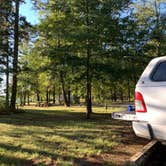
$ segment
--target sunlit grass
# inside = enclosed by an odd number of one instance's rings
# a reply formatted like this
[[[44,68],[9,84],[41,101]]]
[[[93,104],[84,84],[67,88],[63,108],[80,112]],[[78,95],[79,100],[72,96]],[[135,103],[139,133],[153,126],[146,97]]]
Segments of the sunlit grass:
[[[97,114],[93,114],[91,120],[86,120],[85,115],[85,107],[73,107],[69,108],[61,107],[39,108],[29,107],[25,107],[26,111],[27,112],[19,114],[5,115],[1,116],[0,121],[0,165],[33,165],[31,164],[40,165],[60,165],[65,166],[73,165],[76,159],[83,158],[87,158],[91,156],[100,155],[106,153],[110,153],[120,142],[121,136],[115,129],[123,127],[117,121],[113,121],[109,113],[113,111],[122,110],[122,108],[110,109],[106,110],[103,108],[94,108],[94,112]],[[108,161],[103,161],[106,163]]]
[[[84,106],[72,106],[69,108],[64,106],[60,106],[44,107],[45,108],[41,107],[27,106],[24,106],[23,109],[27,109],[30,110],[28,109],[37,110],[49,110],[47,111],[51,110],[55,110],[59,111],[63,110],[66,111],[81,112],[86,112],[86,107]],[[100,107],[94,106],[93,108],[93,112],[96,113],[110,113],[118,111],[122,111],[127,109],[127,107],[107,107],[107,109],[104,107]]]

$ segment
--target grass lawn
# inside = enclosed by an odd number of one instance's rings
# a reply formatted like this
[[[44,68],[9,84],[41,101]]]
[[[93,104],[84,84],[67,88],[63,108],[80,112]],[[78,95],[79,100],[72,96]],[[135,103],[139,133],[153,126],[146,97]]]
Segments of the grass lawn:
[[[25,107],[25,113],[8,115],[0,115],[0,165],[21,166],[27,165],[28,166],[32,165],[67,166],[73,165],[76,166],[80,166],[123,165],[125,161],[131,157],[135,152],[143,147],[147,142],[146,140],[140,139],[135,136],[131,128],[131,124],[127,122],[113,120],[111,117],[110,112],[119,110],[123,108],[105,110],[104,108],[94,108],[95,115],[94,113],[91,120],[86,120],[85,118],[84,107],[73,107],[69,108],[61,107],[39,108],[31,107]]]

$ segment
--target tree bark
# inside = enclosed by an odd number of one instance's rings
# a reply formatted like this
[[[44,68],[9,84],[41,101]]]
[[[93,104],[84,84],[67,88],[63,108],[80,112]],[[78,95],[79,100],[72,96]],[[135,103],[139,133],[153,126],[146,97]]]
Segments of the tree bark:
[[[53,87],[53,94],[52,92],[53,98],[53,104],[55,104],[56,100],[55,88],[55,84]]]
[[[114,84],[114,88],[113,97],[115,103],[117,100],[117,90],[115,85]]]
[[[59,86],[59,96],[58,94],[59,105],[63,104],[61,102],[61,88]]]
[[[92,113],[92,104],[91,89],[91,84],[90,69],[90,51],[88,48],[87,53],[87,67],[86,65],[87,69],[87,73],[85,74],[87,74],[86,81],[86,92],[87,90],[86,95],[86,107],[87,113],[86,111],[87,118],[90,118],[90,114]]]
[[[26,103],[26,92],[24,92],[23,97],[23,104],[25,107]]]
[[[128,99],[129,103],[131,100],[131,96],[130,95],[131,91],[130,84],[130,80],[128,78]]]
[[[38,92],[36,93],[37,99],[37,106],[40,106],[40,93]]]
[[[20,105],[23,106],[23,95],[21,93],[20,98]]]
[[[49,91],[47,87],[46,94],[46,104],[48,107],[49,99]]]
[[[30,95],[28,90],[27,95],[27,101],[29,107],[30,104]]]
[[[86,115],[87,119],[89,119],[92,112],[92,105],[91,92],[91,82],[87,80],[87,92],[86,96],[87,94],[86,99],[86,111],[87,109]]]
[[[87,119],[89,119],[92,112],[92,105],[91,90],[91,81],[90,66],[90,59],[91,55],[90,50],[90,42],[88,38],[87,40],[87,56],[86,54],[87,58],[86,56],[87,61],[86,68],[87,72],[86,70],[86,115]],[[90,24],[89,19],[89,7],[88,0],[86,0],[86,11],[87,13],[86,18],[87,32],[89,35],[90,31],[89,28]]]
[[[8,49],[6,57],[6,108],[9,108],[9,41],[8,43]]]
[[[161,39],[162,35],[161,37],[160,23],[160,13],[158,7],[157,0],[155,0],[154,4],[155,6],[156,21],[156,23],[157,35],[156,33],[157,37],[158,44],[157,51],[157,56],[160,57],[161,55]]]
[[[68,104],[70,107],[71,103],[71,94],[70,85],[68,88]]]
[[[88,38],[87,40],[87,51],[86,55],[87,53],[86,57],[87,61],[86,66],[86,118],[89,119],[92,112],[92,100],[91,93],[92,85],[91,81],[92,77],[91,79],[92,76],[90,72],[91,69],[90,64],[91,51],[90,50],[90,42]],[[86,13],[87,11],[86,18],[87,32],[89,35],[90,31],[89,28],[90,24],[89,17],[89,5],[88,0],[86,0]]]
[[[13,62],[13,77],[12,92],[11,101],[10,106],[11,110],[15,110],[16,108],[16,103],[17,87],[17,82],[18,66],[18,54],[19,38],[19,0],[16,0],[15,3],[15,18],[14,33],[14,47]]]
[[[123,90],[121,90],[120,95],[121,101],[122,103],[124,99],[123,96]]]
[[[64,104],[66,107],[69,107],[69,103],[68,102],[66,93],[65,89],[65,85],[62,72],[60,72],[60,78],[61,82],[62,92],[63,96]]]

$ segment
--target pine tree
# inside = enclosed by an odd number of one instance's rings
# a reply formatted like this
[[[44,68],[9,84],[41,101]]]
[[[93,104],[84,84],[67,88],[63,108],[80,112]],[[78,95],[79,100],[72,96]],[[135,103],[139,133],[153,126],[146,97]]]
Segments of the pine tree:
[[[11,99],[10,108],[11,110],[15,110],[16,108],[16,100],[17,88],[17,84],[18,68],[18,55],[19,39],[19,2],[20,4],[19,0],[15,0],[15,14],[14,29],[14,45],[13,60],[13,72],[12,87],[12,92]]]

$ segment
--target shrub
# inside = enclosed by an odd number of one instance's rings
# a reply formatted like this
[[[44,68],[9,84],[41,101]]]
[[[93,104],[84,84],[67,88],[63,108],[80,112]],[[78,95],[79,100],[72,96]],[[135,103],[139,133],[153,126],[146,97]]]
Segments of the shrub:
[[[9,114],[10,110],[9,112],[9,109],[6,108],[5,103],[3,99],[0,99],[0,114]]]

